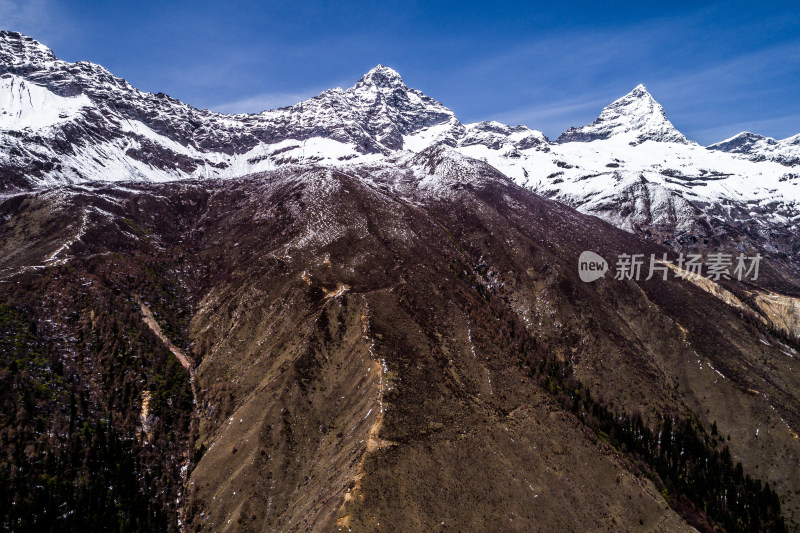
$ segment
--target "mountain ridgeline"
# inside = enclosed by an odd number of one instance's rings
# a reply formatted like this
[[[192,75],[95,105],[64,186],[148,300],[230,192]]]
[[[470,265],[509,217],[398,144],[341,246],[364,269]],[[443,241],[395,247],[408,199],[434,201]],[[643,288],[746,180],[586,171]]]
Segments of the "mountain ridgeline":
[[[159,182],[187,179],[232,178],[294,165],[322,165],[346,168],[367,164],[391,167],[396,160],[437,145],[450,147],[466,156],[489,163],[521,186],[677,249],[677,244],[715,245],[719,235],[735,232],[744,245],[779,255],[786,263],[796,262],[800,251],[795,236],[799,219],[800,174],[796,169],[800,152],[797,136],[780,141],[746,133],[704,148],[686,139],[667,118],[664,109],[641,84],[605,108],[591,125],[570,129],[553,142],[537,130],[491,122],[462,124],[448,108],[419,91],[406,86],[397,72],[385,66],[375,67],[348,89],[336,88],[289,107],[253,114],[228,115],[197,109],[164,95],[141,92],[95,63],[59,61],[51,50],[29,36],[0,31],[0,191],[10,192],[94,181],[124,181]]]
[[[406,85],[396,71],[379,65],[347,89],[333,89],[293,106],[249,115],[227,115],[194,108],[165,95],[141,92],[97,64],[64,62],[38,41],[15,32],[0,32],[0,383],[4,405],[0,421],[0,525],[4,530],[235,531],[792,531],[800,529],[800,268],[798,143],[745,134],[705,148],[681,135],[643,85],[609,105],[592,124],[570,129],[553,142],[537,130],[491,122],[463,124],[441,103]],[[674,275],[681,255],[721,253],[762,257],[758,278],[715,280]],[[669,276],[614,279],[615,258],[631,253],[670,259]],[[590,284],[580,279],[577,258],[587,249],[608,260],[613,271]]]

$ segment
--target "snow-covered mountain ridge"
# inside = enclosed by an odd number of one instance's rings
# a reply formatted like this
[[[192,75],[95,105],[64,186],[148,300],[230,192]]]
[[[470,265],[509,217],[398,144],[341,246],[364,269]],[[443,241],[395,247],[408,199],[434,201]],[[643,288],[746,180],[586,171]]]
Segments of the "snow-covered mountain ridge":
[[[437,152],[436,161],[450,161],[459,154],[488,163],[520,185],[600,217],[630,231],[666,231],[672,235],[710,232],[709,219],[749,224],[764,231],[797,231],[800,211],[800,135],[779,142],[747,133],[706,148],[686,139],[667,118],[663,108],[641,84],[605,108],[591,125],[569,129],[553,143],[539,131],[492,122],[462,124],[448,108],[417,90],[407,87],[398,73],[379,64],[348,89],[332,89],[296,105],[255,114],[228,115],[194,108],[165,95],[142,92],[98,65],[86,62],[71,63],[58,60],[51,50],[28,36],[0,31],[0,191],[90,181],[165,181],[192,178],[231,178],[288,165],[389,166],[439,144],[451,149]],[[441,174],[412,165],[430,190],[430,181]],[[460,160],[451,168],[462,168],[466,163]]]
[[[742,132],[726,140],[710,145],[709,149],[722,151],[742,155],[754,161],[764,161],[769,160],[778,162],[787,166],[800,166],[800,133],[782,140],[778,140],[749,132]]]

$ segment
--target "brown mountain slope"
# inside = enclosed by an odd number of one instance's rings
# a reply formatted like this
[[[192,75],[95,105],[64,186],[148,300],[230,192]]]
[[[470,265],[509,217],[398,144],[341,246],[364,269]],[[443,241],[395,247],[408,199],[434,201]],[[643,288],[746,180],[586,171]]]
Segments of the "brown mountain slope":
[[[686,530],[690,528],[660,494],[662,479],[643,473],[641,464],[569,411],[530,374],[532,358],[553,356],[569,364],[592,394],[618,413],[639,413],[655,428],[660,414],[695,418],[708,429],[714,421],[745,472],[776,486],[787,520],[797,526],[800,480],[797,474],[800,370],[794,350],[753,318],[685,280],[580,282],[576,259],[582,250],[593,250],[610,260],[619,253],[663,253],[658,246],[523,190],[485,166],[476,173],[438,153],[416,162],[435,183],[432,188],[410,167],[356,170],[354,176],[324,169],[289,169],[230,182],[165,184],[127,188],[86,187],[17,196],[2,203],[2,299],[29,308],[44,322],[51,304],[33,293],[53,290],[41,280],[57,274],[69,288],[84,283],[88,273],[138,311],[133,294],[148,302],[169,337],[193,356],[197,375],[196,434],[175,433],[181,445],[191,447],[183,520],[191,530],[229,531],[430,530]],[[795,284],[765,265],[761,287]],[[57,304],[82,317],[84,303],[61,298]],[[105,398],[111,389],[98,387],[97,398]]]

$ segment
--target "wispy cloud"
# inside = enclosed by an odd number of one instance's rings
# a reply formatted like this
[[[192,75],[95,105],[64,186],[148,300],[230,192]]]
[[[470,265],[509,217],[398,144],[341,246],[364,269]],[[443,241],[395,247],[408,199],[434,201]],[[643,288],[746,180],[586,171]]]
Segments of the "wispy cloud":
[[[497,102],[496,94],[508,107],[504,110],[486,110],[492,119],[508,123],[524,123],[533,128],[542,130],[549,136],[556,136],[570,126],[581,126],[596,118],[602,108],[631,90],[640,82],[650,87],[653,73],[665,74],[662,60],[663,50],[674,50],[678,45],[673,44],[675,27],[687,28],[694,24],[695,15],[671,19],[648,20],[624,27],[583,28],[547,33],[463,66],[457,76],[469,80],[509,80],[502,90],[479,95],[482,100]]]
[[[0,0],[0,23],[3,29],[18,31],[26,34],[37,36],[50,26],[51,20],[49,14],[53,12],[49,0]]]
[[[718,63],[677,73],[660,80],[660,85],[663,90],[668,90],[671,94],[696,93],[698,88],[706,87],[710,88],[753,85],[764,86],[764,81],[781,74],[797,72],[800,61],[800,49],[796,43],[785,43],[746,53],[740,54]]]
[[[574,126],[584,125],[574,121],[578,117],[589,116],[593,113],[598,115],[602,107],[610,103],[613,99],[600,99],[578,100],[572,99],[555,102],[551,104],[520,107],[492,115],[491,120],[512,124],[526,124],[534,128],[546,125],[551,126],[547,129],[552,132],[555,124],[566,124]]]
[[[796,43],[787,43],[733,56],[724,61],[672,74],[656,80],[659,91],[664,95],[662,102],[674,123],[692,138],[703,144],[713,143],[746,130],[780,138],[796,134],[800,130],[797,109],[793,102],[784,100],[785,88],[780,80],[795,77],[800,73],[800,49]],[[785,116],[774,116],[786,111]],[[754,116],[764,117],[757,119],[748,118]]]
[[[786,135],[781,135],[778,137],[789,137],[800,133],[800,114],[793,114],[788,116],[771,118],[733,123],[695,131],[698,137],[706,140],[710,139],[714,142],[729,138],[741,132],[746,131],[767,135],[765,132],[776,130],[791,132]]]
[[[493,90],[467,92],[463,103],[455,102],[453,107],[473,108],[469,120],[488,118],[508,123],[524,123],[551,136],[557,135],[568,127],[586,124],[595,118],[602,108],[640,83],[644,83],[664,106],[668,116],[688,136],[701,142],[720,140],[716,135],[741,125],[779,136],[791,135],[800,129],[791,122],[798,108],[795,101],[786,101],[786,81],[800,76],[800,43],[797,38],[755,47],[732,45],[732,38],[746,38],[731,30],[714,25],[714,10],[700,9],[669,18],[648,19],[618,27],[579,28],[547,33],[462,66],[456,76],[466,80],[504,80],[508,83],[494,83]],[[783,23],[779,20],[766,19],[752,23],[759,28],[747,28],[751,32],[769,31]],[[786,112],[786,118],[750,120],[753,116],[774,116]],[[498,103],[505,104],[505,109],[490,109]],[[482,110],[482,102],[493,102]]]
[[[317,95],[320,92],[310,91],[305,92],[287,93],[280,92],[272,93],[263,93],[247,97],[239,100],[212,105],[210,109],[223,113],[254,113],[286,106],[292,105]]]
[[[34,38],[55,50],[58,45],[82,39],[87,35],[86,29],[79,24],[70,12],[68,4],[51,0],[0,0],[0,29],[20,32]]]

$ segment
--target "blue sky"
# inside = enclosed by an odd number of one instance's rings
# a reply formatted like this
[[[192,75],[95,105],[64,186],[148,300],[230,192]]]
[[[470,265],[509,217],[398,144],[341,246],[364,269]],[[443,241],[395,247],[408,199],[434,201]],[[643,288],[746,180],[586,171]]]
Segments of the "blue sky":
[[[398,69],[408,85],[419,89],[450,107],[464,123],[491,119],[540,129],[553,139],[569,126],[589,123],[605,105],[643,82],[662,104],[673,123],[690,138],[707,145],[746,129],[781,139],[800,132],[800,11],[793,2],[639,2],[627,4],[608,2],[381,2],[280,2],[227,1],[117,2],[54,0],[0,0],[0,28],[22,31],[52,47],[58,57],[71,61],[88,60],[99,63],[143,90],[164,92],[193,105],[224,111],[256,111],[290,104],[336,86],[348,87],[378,62]]]

